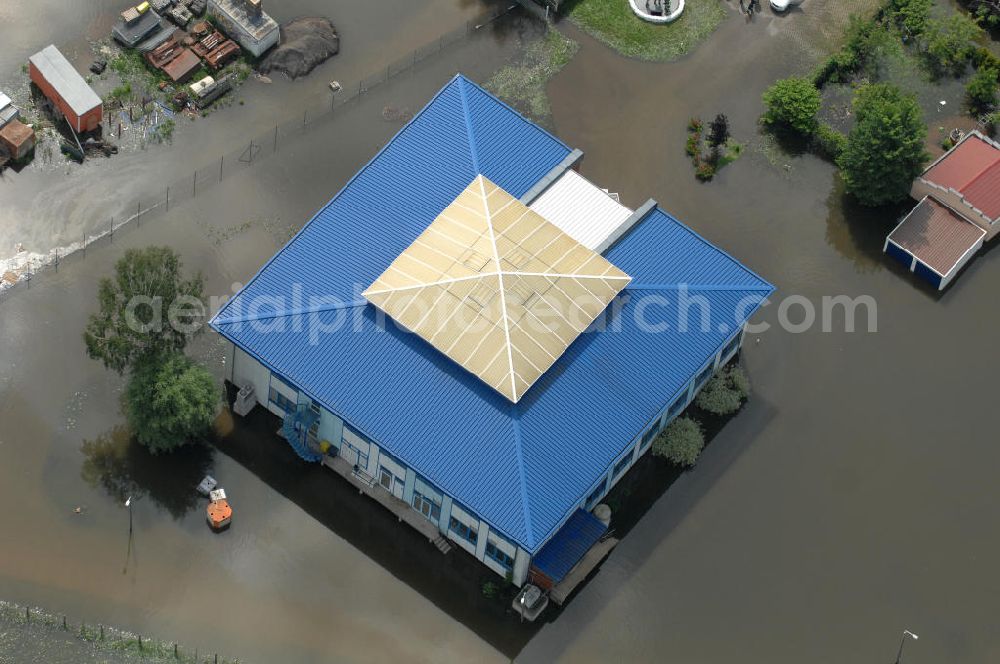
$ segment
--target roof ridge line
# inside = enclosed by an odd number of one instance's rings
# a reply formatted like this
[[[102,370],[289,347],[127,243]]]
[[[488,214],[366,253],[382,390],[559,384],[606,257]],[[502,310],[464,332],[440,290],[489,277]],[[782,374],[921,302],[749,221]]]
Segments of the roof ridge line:
[[[510,412],[516,457],[520,482],[520,490],[526,537],[529,550],[535,548],[535,539],[532,525],[530,503],[528,499],[522,445],[522,439],[520,425],[520,410],[516,403],[511,406]]]
[[[455,76],[482,93],[488,96],[507,110],[514,114],[515,117],[535,131],[551,139],[561,146],[571,152],[573,150],[568,145],[559,138],[544,128],[526,118],[523,114],[509,104],[490,92],[474,81],[460,73]]]
[[[298,315],[328,311],[340,310],[365,306],[369,303],[363,299],[346,302],[330,303],[308,307],[301,307],[285,311],[271,312],[253,316],[245,316],[223,319],[215,318],[212,322],[216,324],[229,324],[287,317]]]
[[[468,141],[471,159],[472,159],[473,169],[477,175],[481,174],[479,164],[474,131],[472,124],[465,87],[464,83],[466,79],[459,74],[457,76],[459,80],[459,88]]]
[[[774,292],[774,286],[751,286],[735,284],[686,284],[682,283],[664,284],[649,284],[637,283],[628,285],[622,290],[680,290],[685,287],[689,290],[710,291],[739,291],[762,292]]]
[[[477,177],[479,182],[486,223],[488,229],[497,271],[498,285],[498,291],[500,296],[501,316],[503,320],[510,380],[512,401],[516,402],[519,398],[517,393],[516,372],[514,367],[511,343],[509,314],[507,309],[502,269],[498,248],[496,242],[496,234],[493,226],[492,215],[487,198],[484,181],[487,179],[480,173]],[[502,191],[502,189],[491,181],[491,185]]]

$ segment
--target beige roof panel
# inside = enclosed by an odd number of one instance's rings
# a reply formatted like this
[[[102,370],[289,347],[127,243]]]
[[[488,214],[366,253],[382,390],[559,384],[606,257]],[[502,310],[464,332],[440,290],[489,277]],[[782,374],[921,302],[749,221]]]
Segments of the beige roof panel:
[[[629,283],[630,277],[599,255],[585,247],[480,174],[378,278],[363,294],[370,302],[515,403]]]

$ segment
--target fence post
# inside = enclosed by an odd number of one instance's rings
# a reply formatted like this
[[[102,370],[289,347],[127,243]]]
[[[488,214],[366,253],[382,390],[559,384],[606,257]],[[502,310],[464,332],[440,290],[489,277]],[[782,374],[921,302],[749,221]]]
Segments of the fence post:
[[[307,123],[307,109],[303,111],[303,125],[304,127]]]
[[[277,147],[278,131],[278,127],[279,126],[275,125],[274,138],[274,143],[273,152],[276,152]]]
[[[104,633],[104,629],[103,625],[100,625],[100,639],[103,641],[105,637]]]
[[[197,170],[195,170],[193,176],[193,198],[197,197],[196,196],[197,173]]]
[[[169,212],[169,196],[170,190],[169,185],[166,189],[166,206],[165,211]]]
[[[223,177],[223,173],[224,155],[220,158],[220,164],[219,181],[221,182]]]
[[[66,617],[64,614],[62,622],[62,626],[64,630],[68,630],[67,621]]]
[[[82,234],[83,241],[82,248],[84,258],[86,257],[87,243],[87,236],[85,230]],[[65,615],[64,617],[64,622],[65,620]]]
[[[137,226],[141,226],[141,201],[137,201],[137,211],[136,218]]]
[[[113,214],[110,219],[110,234],[109,232],[110,241],[113,245],[114,222]]]

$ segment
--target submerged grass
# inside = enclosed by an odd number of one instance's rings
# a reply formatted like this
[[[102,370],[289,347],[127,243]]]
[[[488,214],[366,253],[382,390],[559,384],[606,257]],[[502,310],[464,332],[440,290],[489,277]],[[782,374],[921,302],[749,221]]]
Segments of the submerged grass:
[[[686,0],[683,14],[673,23],[662,25],[653,24],[639,19],[631,10],[627,0],[579,0],[569,9],[568,16],[585,31],[625,56],[650,61],[667,61],[675,59],[689,52],[713,32],[726,16],[726,10],[719,0]]]
[[[551,110],[545,87],[548,81],[572,59],[579,47],[578,43],[566,37],[554,28],[549,28],[544,38],[532,44],[527,50],[521,62],[515,65],[508,65],[499,70],[490,78],[485,87],[490,91],[534,118],[543,121],[550,118]]]

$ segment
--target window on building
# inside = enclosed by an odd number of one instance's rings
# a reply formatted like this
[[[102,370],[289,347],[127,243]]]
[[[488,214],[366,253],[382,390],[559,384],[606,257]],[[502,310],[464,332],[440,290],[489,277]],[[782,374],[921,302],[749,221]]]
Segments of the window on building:
[[[500,549],[492,542],[488,542],[486,548],[485,555],[496,562],[508,570],[513,570],[514,559],[508,554]]]
[[[450,530],[473,545],[476,545],[478,540],[478,533],[477,528],[468,525],[460,521],[454,517],[451,517],[449,526]]]
[[[668,423],[678,415],[680,414],[686,404],[687,393],[685,392],[676,398],[674,402],[670,406],[667,411],[665,421]]]
[[[436,502],[430,498],[422,494],[418,491],[414,491],[412,502],[412,506],[419,512],[432,521],[437,522],[440,518],[440,503]]]
[[[726,361],[733,355],[740,345],[741,336],[738,332],[734,337],[723,349],[720,356],[722,362]]]
[[[659,431],[658,423],[648,429],[643,435],[641,442],[641,450],[647,449],[652,442],[656,437]]]
[[[588,511],[602,496],[606,487],[607,481],[606,479],[601,482],[587,498],[585,504]]]
[[[277,390],[276,388],[272,386],[269,391],[269,400],[285,412],[296,411],[296,403]]]
[[[697,390],[701,388],[704,384],[710,378],[713,373],[714,366],[710,363],[696,378],[695,389]]]
[[[624,457],[616,463],[613,469],[613,477],[618,477],[629,465],[631,461],[632,457],[631,453]]]

